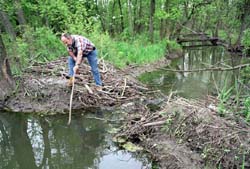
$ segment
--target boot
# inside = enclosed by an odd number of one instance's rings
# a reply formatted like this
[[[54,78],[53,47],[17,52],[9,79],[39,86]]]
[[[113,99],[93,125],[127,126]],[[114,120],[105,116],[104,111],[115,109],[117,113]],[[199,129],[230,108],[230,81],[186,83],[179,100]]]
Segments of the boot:
[[[98,91],[102,91],[102,86],[97,85],[96,87],[95,85],[95,89]]]
[[[75,78],[71,77],[70,78],[68,81],[67,86],[71,87],[73,85],[74,79]]]

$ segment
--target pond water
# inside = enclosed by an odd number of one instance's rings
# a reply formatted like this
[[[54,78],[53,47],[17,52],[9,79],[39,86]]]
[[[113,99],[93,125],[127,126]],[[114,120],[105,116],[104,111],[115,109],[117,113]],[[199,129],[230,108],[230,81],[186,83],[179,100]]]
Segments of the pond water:
[[[161,90],[164,94],[168,95],[172,92],[177,93],[177,95],[187,98],[201,98],[207,95],[216,95],[223,90],[225,90],[234,85],[238,74],[238,70],[232,71],[211,71],[189,72],[177,72],[162,70],[159,70],[147,73],[140,76],[139,79],[142,82],[155,89]],[[230,53],[226,52],[224,48],[220,47],[206,47],[202,48],[187,49],[185,50],[182,58],[173,59],[171,63],[166,69],[179,70],[194,70],[212,67],[223,67],[225,68],[237,65],[241,63],[241,57],[231,55]]]
[[[91,113],[88,115],[74,115],[70,126],[67,125],[67,116],[42,117],[31,115],[24,115],[16,113],[8,113],[0,112],[0,169],[61,169],[147,169],[152,167],[145,155],[130,153],[124,150],[119,149],[112,141],[112,137],[109,131],[115,126],[119,124],[108,121],[113,118],[110,113],[101,113],[103,112]],[[118,119],[114,118],[114,122]]]

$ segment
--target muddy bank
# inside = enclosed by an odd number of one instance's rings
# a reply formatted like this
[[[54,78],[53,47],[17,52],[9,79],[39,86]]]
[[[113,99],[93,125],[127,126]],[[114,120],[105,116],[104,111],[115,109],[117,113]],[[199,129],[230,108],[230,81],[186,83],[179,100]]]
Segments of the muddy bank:
[[[245,169],[250,167],[250,126],[245,123],[243,119],[234,116],[228,111],[224,118],[219,116],[216,107],[216,103],[207,101],[194,101],[181,98],[175,98],[164,105],[161,110],[153,113],[146,110],[137,115],[129,114],[127,123],[123,125],[120,132],[117,136],[132,142],[141,146],[152,155],[152,158],[158,161],[160,168],[180,169],[184,168],[188,169],[193,168],[240,168],[244,165]]]
[[[18,87],[12,96],[8,98],[4,105],[6,110],[16,112],[34,112],[45,114],[64,113],[68,113],[70,100],[71,88],[67,86],[68,79],[66,79],[67,73],[67,58],[64,58],[45,64],[33,66],[27,69],[23,76],[17,80]],[[131,76],[120,70],[115,68],[110,64],[100,59],[99,66],[104,86],[102,91],[97,91],[91,74],[90,67],[87,63],[83,63],[80,67],[79,73],[76,77],[72,110],[77,110],[79,109],[88,111],[94,108],[99,108],[106,109],[114,108],[126,103],[135,102],[145,99],[145,93],[147,93],[148,89]]]

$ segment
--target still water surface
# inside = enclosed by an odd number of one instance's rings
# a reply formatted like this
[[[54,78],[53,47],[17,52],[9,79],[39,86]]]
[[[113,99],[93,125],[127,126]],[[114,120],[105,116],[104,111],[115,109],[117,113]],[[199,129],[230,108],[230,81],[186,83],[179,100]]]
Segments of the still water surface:
[[[108,132],[114,125],[107,121],[106,115],[101,113],[95,114],[74,116],[70,126],[67,125],[67,116],[41,117],[30,115],[23,115],[15,113],[8,113],[0,112],[0,169],[72,169],[149,169],[151,166],[147,158],[142,155],[139,156],[120,149],[113,144],[112,137]]]
[[[187,72],[174,72],[162,70],[159,70],[143,74],[139,77],[140,81],[154,88],[160,90],[168,96],[171,92],[176,92],[180,96],[187,98],[202,98],[208,94],[213,95],[217,95],[221,91],[235,84],[236,78],[237,80],[238,70],[232,71],[213,71]],[[241,63],[241,57],[232,55],[224,50],[226,49],[219,47],[203,47],[205,48],[185,49],[184,52],[183,57],[172,60],[171,64],[165,69],[182,70],[194,70],[212,67],[222,67],[227,68]]]

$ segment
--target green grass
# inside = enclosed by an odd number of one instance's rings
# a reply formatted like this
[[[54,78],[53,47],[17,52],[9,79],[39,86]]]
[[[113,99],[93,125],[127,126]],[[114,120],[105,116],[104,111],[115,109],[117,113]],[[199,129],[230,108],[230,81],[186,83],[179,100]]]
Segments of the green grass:
[[[250,120],[250,97],[247,97],[244,102],[244,108],[243,112],[245,117],[245,119],[248,123]]]
[[[128,65],[134,65],[134,64],[138,65],[142,65],[144,64],[153,62],[163,57],[164,57],[166,45],[166,42],[162,41],[152,44],[150,43],[145,39],[140,38],[140,37],[136,40],[126,41],[122,41],[111,39],[108,35],[102,34],[97,36],[96,33],[93,37],[92,35],[93,41],[97,47],[99,52],[99,57],[103,57],[104,59],[109,61],[115,65],[116,67],[123,68]]]

